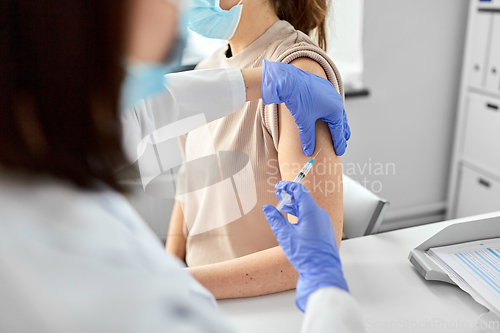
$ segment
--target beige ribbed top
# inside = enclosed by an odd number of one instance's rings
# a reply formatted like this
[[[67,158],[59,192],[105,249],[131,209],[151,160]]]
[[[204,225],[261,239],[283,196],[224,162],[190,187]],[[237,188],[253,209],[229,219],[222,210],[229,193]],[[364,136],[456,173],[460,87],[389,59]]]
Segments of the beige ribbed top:
[[[198,173],[194,167],[180,173],[179,186],[186,194],[179,195],[178,199],[183,209],[188,232],[186,249],[186,260],[189,267],[219,262],[235,258],[273,247],[279,245],[262,212],[263,205],[277,203],[273,185],[281,179],[278,166],[278,110],[276,105],[264,106],[262,100],[247,102],[242,110],[191,132],[183,140],[186,161],[202,161],[203,166]],[[323,68],[329,80],[339,92],[343,96],[343,89],[339,73],[331,60],[308,36],[296,30],[287,21],[278,21],[260,37],[244,50],[230,58],[226,57],[227,46],[220,49],[198,65],[197,69],[238,67],[243,68],[260,67],[263,59],[288,63],[300,57],[308,57],[319,63]],[[210,166],[218,168],[218,182],[200,179],[200,172]],[[196,179],[197,184],[189,190],[186,184]]]

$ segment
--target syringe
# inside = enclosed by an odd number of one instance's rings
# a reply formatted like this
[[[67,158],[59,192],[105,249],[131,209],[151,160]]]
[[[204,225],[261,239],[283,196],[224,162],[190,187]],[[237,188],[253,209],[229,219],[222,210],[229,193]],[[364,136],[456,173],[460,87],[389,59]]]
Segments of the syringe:
[[[293,181],[293,182],[302,183],[303,180],[310,171],[312,167],[314,161],[317,155],[318,155],[322,148],[317,152],[317,153],[310,161],[306,163],[298,174]],[[281,211],[285,204],[289,203],[291,198],[291,196],[287,193],[283,191],[281,193],[282,199],[281,199],[276,207],[279,211]]]

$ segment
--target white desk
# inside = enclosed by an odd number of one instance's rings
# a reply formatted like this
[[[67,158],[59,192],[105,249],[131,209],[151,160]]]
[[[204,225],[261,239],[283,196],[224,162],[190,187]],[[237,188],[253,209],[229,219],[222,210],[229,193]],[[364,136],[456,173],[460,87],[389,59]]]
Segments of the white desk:
[[[484,307],[475,302],[471,297],[456,286],[441,282],[427,281],[414,269],[407,258],[410,251],[440,230],[453,223],[468,221],[472,218],[459,219],[411,228],[343,241],[341,248],[341,256],[345,274],[351,293],[358,301],[363,311],[367,332],[454,332],[482,332],[476,326],[479,315],[487,311]],[[299,332],[303,315],[294,305],[295,290],[276,294],[257,297],[219,301],[220,312],[227,317],[240,332],[262,333],[266,332],[275,333],[283,332],[290,333]],[[485,216],[500,216],[500,212],[496,212]]]

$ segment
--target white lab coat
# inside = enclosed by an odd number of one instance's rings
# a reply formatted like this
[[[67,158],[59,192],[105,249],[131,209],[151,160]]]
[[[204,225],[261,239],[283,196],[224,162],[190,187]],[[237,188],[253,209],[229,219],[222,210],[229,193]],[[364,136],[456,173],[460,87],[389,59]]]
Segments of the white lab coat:
[[[217,312],[214,297],[183,269],[180,261],[166,253],[160,241],[121,195],[104,187],[102,191],[83,191],[67,182],[49,177],[18,175],[0,169],[0,332],[227,332],[234,332]],[[354,300],[348,293],[336,288],[322,288],[310,296],[302,332],[364,332],[359,310]],[[206,117],[212,120],[238,110],[245,100],[243,80],[234,70],[218,70],[218,80],[202,77],[232,107],[219,105],[213,100],[214,112]],[[186,111],[195,111],[193,96],[198,96],[200,101],[209,97],[196,75],[184,76],[185,84],[191,79],[190,92],[177,95],[173,87],[168,90],[175,102],[177,115],[162,115],[174,119]],[[154,110],[150,115],[137,115],[147,130],[149,120],[153,121],[157,115]],[[190,97],[190,101],[182,101],[182,97]]]
[[[217,312],[214,297],[184,270],[180,261],[166,253],[160,241],[131,207],[123,196],[111,190],[84,191],[64,181],[48,177],[17,176],[0,170],[0,332],[234,332]],[[362,332],[359,314],[352,296],[336,288],[323,288],[311,295],[302,332]]]
[[[183,119],[202,114],[207,123],[226,116],[243,108],[246,101],[246,90],[243,78],[240,70],[236,68],[228,69],[210,69],[176,73],[167,75],[167,89],[162,94],[140,102],[133,108],[122,111],[121,118],[123,133],[123,144],[125,152],[131,161],[137,161],[137,148],[140,141],[156,130]]]

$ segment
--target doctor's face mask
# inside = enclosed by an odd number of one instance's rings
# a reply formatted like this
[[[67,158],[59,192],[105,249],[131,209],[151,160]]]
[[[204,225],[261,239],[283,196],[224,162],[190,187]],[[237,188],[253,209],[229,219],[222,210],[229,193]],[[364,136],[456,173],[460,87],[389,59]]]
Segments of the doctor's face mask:
[[[186,19],[188,28],[204,37],[218,39],[227,40],[231,39],[235,32],[240,21],[242,10],[242,0],[239,3],[228,10],[223,10],[220,6],[220,0],[192,0],[186,11]]]
[[[167,85],[167,81],[165,75],[176,71],[180,66],[185,44],[187,31],[185,22],[184,7],[173,0],[168,1],[175,6],[179,15],[178,24],[172,44],[169,49],[162,62],[155,63],[149,62],[144,62],[139,59],[133,59],[134,61],[126,63],[124,67],[125,71],[125,76],[122,84],[120,98],[120,109],[125,110],[134,106],[142,100],[153,97],[162,93],[165,89]]]

